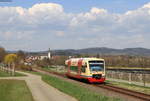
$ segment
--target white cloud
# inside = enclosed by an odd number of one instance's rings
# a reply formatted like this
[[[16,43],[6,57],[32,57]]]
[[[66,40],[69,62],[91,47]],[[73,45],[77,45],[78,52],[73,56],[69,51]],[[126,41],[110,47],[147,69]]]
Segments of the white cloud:
[[[64,32],[62,31],[58,31],[57,30],[56,35],[62,37],[60,36],[64,36]]]
[[[102,13],[107,13],[107,10],[103,9],[98,9],[100,8],[93,7],[90,12],[94,14],[102,14],[100,13],[104,14]]]
[[[150,22],[150,3],[143,5],[142,7],[135,10],[129,11],[123,14],[117,14],[113,13],[113,14],[109,12],[105,9],[93,7],[90,11],[86,12],[82,12],[77,14],[70,13],[66,13],[62,5],[53,3],[43,3],[39,4],[36,4],[29,8],[17,7],[0,7],[0,44],[8,48],[13,49],[9,44],[15,43],[11,46],[16,46],[14,49],[19,49],[23,47],[22,45],[26,45],[24,49],[44,49],[49,47],[56,48],[80,48],[96,46],[105,46],[119,48],[130,47],[134,47],[138,46],[150,48],[150,46],[146,43],[150,43],[150,41],[146,38],[150,37],[150,28],[149,30]],[[31,42],[25,40],[27,40],[33,41]],[[24,44],[22,43],[27,42]],[[38,44],[40,45],[35,45]]]
[[[141,8],[150,8],[150,3],[146,3],[148,4],[146,4]]]

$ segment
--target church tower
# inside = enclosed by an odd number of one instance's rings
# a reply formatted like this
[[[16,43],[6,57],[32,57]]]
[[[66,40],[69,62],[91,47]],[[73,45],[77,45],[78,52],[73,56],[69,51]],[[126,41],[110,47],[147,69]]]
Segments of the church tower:
[[[50,47],[48,53],[48,58],[51,59]]]

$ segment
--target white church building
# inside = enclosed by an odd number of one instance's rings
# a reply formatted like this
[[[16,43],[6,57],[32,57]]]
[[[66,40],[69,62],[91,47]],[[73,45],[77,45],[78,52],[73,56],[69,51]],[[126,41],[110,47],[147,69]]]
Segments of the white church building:
[[[40,56],[40,60],[42,60],[46,58],[47,59],[51,59],[51,55],[50,48],[47,54],[48,55],[42,55]]]

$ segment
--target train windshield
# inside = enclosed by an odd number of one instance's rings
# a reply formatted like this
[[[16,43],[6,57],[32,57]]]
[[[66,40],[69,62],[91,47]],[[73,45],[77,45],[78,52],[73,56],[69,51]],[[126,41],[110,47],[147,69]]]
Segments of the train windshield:
[[[91,71],[103,71],[104,69],[104,61],[89,61],[90,72]]]

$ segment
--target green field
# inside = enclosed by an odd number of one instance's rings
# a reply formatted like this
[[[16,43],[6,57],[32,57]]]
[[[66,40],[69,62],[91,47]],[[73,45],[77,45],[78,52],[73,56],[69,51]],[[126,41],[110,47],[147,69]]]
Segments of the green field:
[[[41,75],[43,80],[54,87],[63,92],[69,95],[74,97],[79,101],[123,101],[118,98],[114,98],[105,96],[98,93],[95,93],[95,92],[83,87],[82,87],[79,85],[65,81],[58,78],[43,74],[35,72],[30,72],[36,74]]]
[[[34,101],[30,92],[25,82],[26,81],[16,80],[0,80],[0,101]]]
[[[13,76],[11,74],[0,70],[0,77],[8,77]],[[15,73],[14,77],[15,76],[26,76],[24,75],[19,73]]]
[[[149,94],[150,94],[150,87],[138,86],[139,85],[125,83],[113,81],[106,80],[107,83],[110,83],[116,86],[124,88],[131,90],[132,90],[144,93]]]

